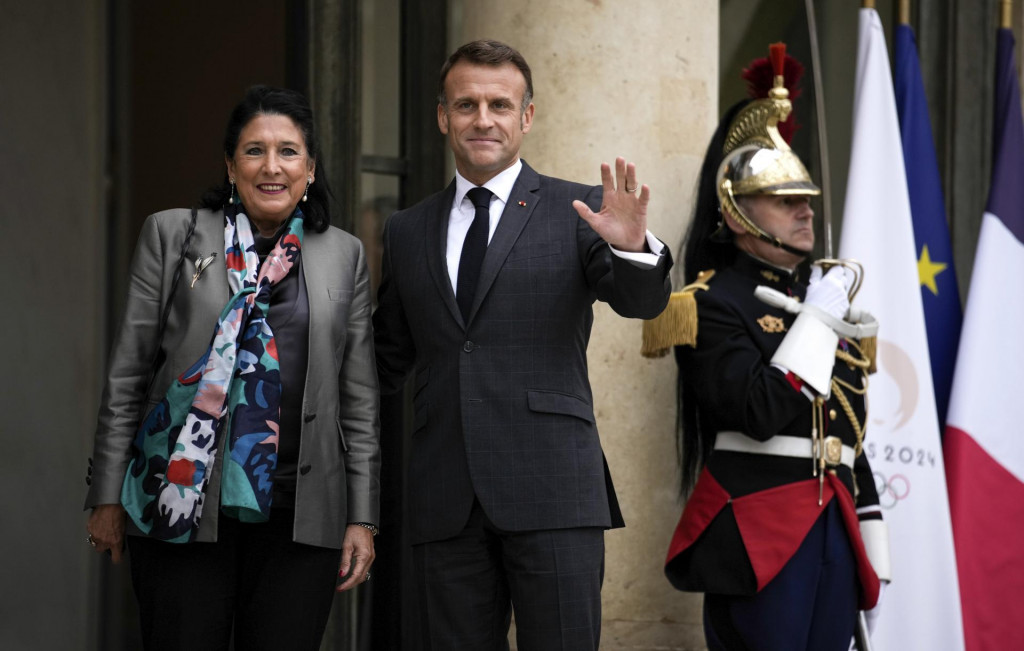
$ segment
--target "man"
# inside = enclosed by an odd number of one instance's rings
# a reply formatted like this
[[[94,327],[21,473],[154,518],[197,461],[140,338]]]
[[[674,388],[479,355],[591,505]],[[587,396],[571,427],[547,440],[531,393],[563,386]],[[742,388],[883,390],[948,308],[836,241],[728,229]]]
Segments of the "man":
[[[414,371],[415,414],[408,474],[408,513],[425,647],[435,649],[506,649],[511,609],[515,608],[519,649],[597,649],[600,635],[600,589],[603,572],[603,530],[623,524],[598,437],[587,370],[586,349],[593,320],[592,302],[604,299],[623,317],[653,318],[665,307],[669,292],[670,254],[645,228],[649,187],[638,190],[635,167],[622,159],[601,168],[603,187],[590,187],[539,175],[519,158],[519,148],[534,119],[531,70],[517,50],[495,41],[475,41],[456,50],[441,70],[437,118],[455,157],[457,177],[445,190],[390,218],[385,230],[379,306],[374,318],[379,375],[384,393],[399,391],[407,374]]]
[[[763,77],[776,80],[767,98],[739,105],[728,111],[711,142],[702,168],[695,213],[687,235],[684,263],[690,301],[672,301],[682,311],[669,323],[689,323],[675,350],[680,376],[683,489],[690,496],[669,549],[665,573],[677,589],[704,592],[704,626],[708,649],[849,650],[858,611],[876,605],[881,583],[890,578],[886,532],[870,465],[863,452],[867,412],[865,394],[871,361],[866,328],[848,323],[852,274],[834,261],[816,263],[808,281],[804,280],[815,239],[810,198],[821,193],[776,128],[791,111],[781,68]],[[797,316],[757,297],[767,287],[782,301],[800,300]]]

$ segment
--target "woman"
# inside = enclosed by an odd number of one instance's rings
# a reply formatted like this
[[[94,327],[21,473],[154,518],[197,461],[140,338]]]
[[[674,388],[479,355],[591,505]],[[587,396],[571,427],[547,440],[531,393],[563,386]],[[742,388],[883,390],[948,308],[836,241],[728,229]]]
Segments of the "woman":
[[[224,142],[226,181],[203,197],[199,211],[169,210],[146,219],[133,261],[126,309],[114,347],[98,420],[89,495],[88,542],[118,563],[126,537],[146,649],[226,649],[233,632],[236,649],[318,649],[335,591],[347,590],[370,578],[379,505],[378,393],[372,342],[369,280],[363,248],[355,237],[329,225],[329,197],[308,101],[296,92],[259,86],[251,88],[230,116]]]
[[[675,349],[679,373],[683,490],[690,496],[671,543],[665,572],[675,588],[704,593],[704,628],[709,649],[848,650],[858,612],[877,603],[881,580],[889,579],[887,541],[871,471],[862,450],[866,411],[864,396],[870,359],[843,320],[847,317],[851,277],[844,266],[816,267],[805,281],[814,242],[813,215],[808,199],[820,192],[775,126],[791,112],[779,55],[770,97],[739,105],[729,110],[710,144],[701,174],[696,211],[687,236],[684,255],[691,337]],[[759,285],[798,299],[806,309],[797,317],[754,296]]]

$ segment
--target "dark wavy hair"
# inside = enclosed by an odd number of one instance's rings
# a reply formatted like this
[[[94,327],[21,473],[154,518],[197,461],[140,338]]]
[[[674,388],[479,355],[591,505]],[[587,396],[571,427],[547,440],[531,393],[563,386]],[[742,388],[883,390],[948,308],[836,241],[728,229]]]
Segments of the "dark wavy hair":
[[[263,115],[279,115],[288,117],[302,133],[310,159],[317,164],[317,179],[308,189],[308,200],[301,205],[305,228],[317,232],[323,232],[329,227],[332,195],[327,180],[328,176],[320,158],[320,149],[313,118],[313,113],[308,101],[302,94],[292,90],[258,85],[249,88],[242,100],[231,113],[226,128],[223,143],[224,154],[229,158],[233,158],[241,132],[255,117]],[[226,170],[222,183],[209,189],[201,198],[199,206],[213,210],[219,210],[227,206],[231,191]]]
[[[461,61],[465,61],[472,64],[492,66],[496,67],[509,63],[513,64],[521,73],[525,80],[525,89],[520,109],[523,113],[531,102],[533,95],[532,73],[530,68],[522,54],[507,44],[493,40],[477,40],[463,45],[453,52],[443,65],[439,74],[438,103],[447,110],[447,100],[445,88],[446,78],[453,66]]]
[[[727,109],[709,143],[701,166],[692,218],[681,245],[680,258],[683,262],[685,284],[694,283],[700,271],[719,268],[732,264],[737,250],[732,242],[731,231],[723,228],[724,237],[711,237],[718,229],[723,219],[719,205],[716,180],[718,170],[724,158],[723,149],[729,126],[737,114],[751,100],[744,100]]]

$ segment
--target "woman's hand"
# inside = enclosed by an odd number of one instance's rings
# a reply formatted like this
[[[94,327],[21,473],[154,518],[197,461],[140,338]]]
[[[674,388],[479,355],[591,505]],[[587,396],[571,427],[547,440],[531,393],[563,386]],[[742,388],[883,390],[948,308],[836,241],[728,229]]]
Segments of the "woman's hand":
[[[91,542],[97,552],[110,552],[111,558],[115,564],[121,561],[124,544],[124,540],[126,520],[126,512],[120,504],[106,504],[95,506],[87,522],[87,531]]]
[[[369,570],[375,558],[373,536],[370,530],[362,526],[350,523],[347,527],[343,544],[341,563],[339,569],[339,578],[347,577],[348,578],[335,589],[339,592],[346,591],[368,580],[370,575]]]

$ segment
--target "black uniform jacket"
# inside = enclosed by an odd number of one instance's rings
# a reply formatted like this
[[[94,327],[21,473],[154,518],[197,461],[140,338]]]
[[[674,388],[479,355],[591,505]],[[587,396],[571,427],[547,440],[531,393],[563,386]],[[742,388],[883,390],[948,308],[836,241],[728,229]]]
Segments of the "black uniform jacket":
[[[858,509],[879,503],[868,461],[863,454],[856,457],[853,472],[843,464],[833,468],[835,474],[824,485],[825,503],[818,507],[819,482],[814,477],[812,459],[716,450],[712,453],[683,514],[666,564],[666,574],[677,589],[724,594],[748,595],[756,593],[791,556],[830,497],[837,495],[846,503],[852,544],[863,552],[850,497]],[[759,300],[753,292],[761,284],[803,300],[807,285],[793,275],[739,252],[734,265],[717,271],[708,282],[708,290],[697,290],[698,330],[696,345],[676,347],[685,400],[695,400],[702,432],[735,431],[761,442],[779,435],[805,438],[811,448],[812,402],[800,388],[799,380],[770,365],[770,361],[796,317]],[[854,447],[858,441],[855,427],[834,390],[824,406],[825,435],[840,437],[844,446]],[[862,371],[837,358],[832,376],[857,389],[862,389]],[[866,416],[862,394],[842,388],[859,424],[863,425]],[[860,356],[853,344],[841,340],[838,348]],[[860,517],[881,517],[877,509]],[[716,495],[721,498],[717,507],[709,508]],[[736,511],[743,513],[738,524]]]

